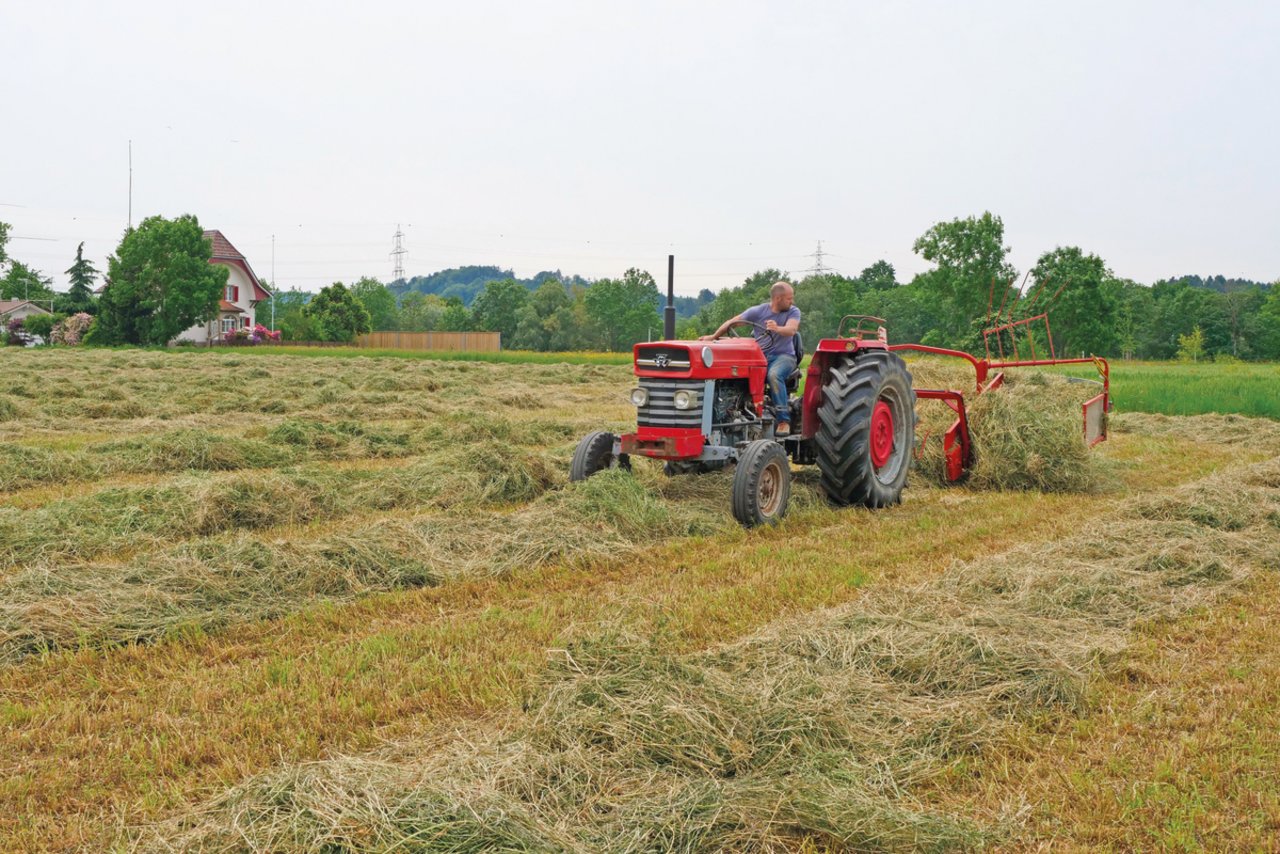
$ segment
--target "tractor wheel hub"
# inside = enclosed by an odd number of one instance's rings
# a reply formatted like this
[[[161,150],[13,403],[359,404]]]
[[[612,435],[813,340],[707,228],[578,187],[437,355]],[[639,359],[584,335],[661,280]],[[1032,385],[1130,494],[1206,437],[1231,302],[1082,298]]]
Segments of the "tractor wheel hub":
[[[872,416],[870,435],[870,453],[872,462],[876,469],[882,467],[892,456],[894,445],[894,422],[891,407],[882,399],[875,404]]]

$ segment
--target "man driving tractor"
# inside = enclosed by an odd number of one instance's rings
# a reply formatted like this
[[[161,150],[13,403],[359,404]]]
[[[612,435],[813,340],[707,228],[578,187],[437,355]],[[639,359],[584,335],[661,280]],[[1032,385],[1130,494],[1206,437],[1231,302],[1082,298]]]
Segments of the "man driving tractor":
[[[769,301],[748,309],[726,321],[711,335],[701,336],[700,341],[715,341],[735,325],[749,324],[758,330],[772,334],[763,336],[760,340],[762,350],[767,360],[767,386],[776,416],[775,436],[785,436],[790,434],[790,413],[787,398],[786,380],[797,368],[794,337],[798,333],[802,313],[794,304],[794,289],[787,281],[779,281],[771,287]]]

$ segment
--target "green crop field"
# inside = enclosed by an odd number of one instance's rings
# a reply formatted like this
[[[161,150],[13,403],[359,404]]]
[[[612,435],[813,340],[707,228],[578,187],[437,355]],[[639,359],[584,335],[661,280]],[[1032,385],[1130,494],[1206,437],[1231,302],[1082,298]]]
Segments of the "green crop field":
[[[878,511],[827,506],[812,468],[795,467],[791,511],[781,526],[745,532],[729,513],[729,473],[669,478],[649,460],[572,485],[565,474],[577,439],[592,429],[625,430],[634,422],[628,355],[503,354],[478,360],[356,350],[165,351],[9,348],[0,352],[0,836],[0,850],[451,851],[951,850],[956,849],[1267,850],[1280,832],[1280,668],[1275,661],[1280,541],[1280,428],[1274,408],[1275,366],[1116,365],[1111,439],[1089,454],[1058,426],[1079,424],[1077,402],[1061,378],[1026,378],[976,412],[983,465],[964,486],[940,486],[926,447],[901,505]],[[920,382],[951,379],[920,363]],[[943,422],[921,410],[922,431]]]

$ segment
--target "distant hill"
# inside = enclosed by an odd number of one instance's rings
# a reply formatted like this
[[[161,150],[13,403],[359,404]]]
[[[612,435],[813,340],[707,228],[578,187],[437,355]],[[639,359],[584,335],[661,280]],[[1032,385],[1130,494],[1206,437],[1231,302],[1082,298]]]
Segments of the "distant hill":
[[[436,295],[442,298],[458,297],[469,307],[489,281],[514,280],[531,291],[535,290],[548,280],[558,280],[568,288],[574,286],[589,288],[593,282],[576,274],[565,274],[558,270],[540,272],[528,280],[517,277],[512,270],[488,265],[481,266],[474,265],[446,269],[424,276],[418,276],[388,284],[388,288],[399,298],[412,291]],[[697,297],[676,297],[677,317],[690,317],[716,297],[709,289],[703,289]]]
[[[567,286],[577,285],[587,287],[591,282],[577,275],[565,275],[559,270],[541,272],[529,279],[522,279],[516,276],[512,270],[493,266],[477,266],[473,265],[446,269],[426,276],[416,276],[406,281],[398,281],[387,285],[398,297],[413,291],[436,295],[444,298],[457,296],[469,307],[490,280],[515,280],[530,290],[535,290],[548,280],[559,280]]]

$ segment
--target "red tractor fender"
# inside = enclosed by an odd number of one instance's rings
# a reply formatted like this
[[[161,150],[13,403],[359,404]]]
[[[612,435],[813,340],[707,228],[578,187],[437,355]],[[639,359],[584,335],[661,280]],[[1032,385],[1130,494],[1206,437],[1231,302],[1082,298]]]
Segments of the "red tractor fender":
[[[874,349],[888,350],[887,342],[876,339],[837,338],[821,340],[812,355],[807,371],[802,406],[802,426],[801,439],[812,439],[817,434],[819,426],[817,412],[822,403],[822,390],[826,384],[831,367],[835,364],[864,350]]]

